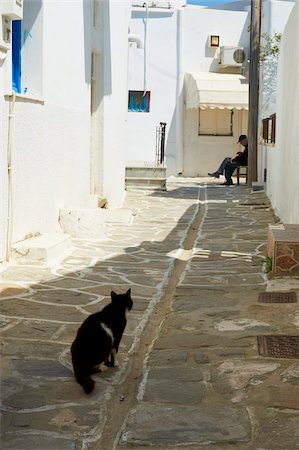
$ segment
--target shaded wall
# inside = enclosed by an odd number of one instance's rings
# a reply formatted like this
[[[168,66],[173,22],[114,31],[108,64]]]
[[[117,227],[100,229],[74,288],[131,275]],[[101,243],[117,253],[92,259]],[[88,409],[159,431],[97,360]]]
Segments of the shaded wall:
[[[298,149],[299,135],[298,119],[299,115],[299,68],[298,64],[299,56],[299,5],[295,4],[284,31],[278,67],[277,102],[277,130],[276,143],[275,147],[267,151],[267,168],[268,166],[267,192],[275,210],[278,215],[284,223],[299,223],[299,179],[298,175],[299,159],[299,153]]]

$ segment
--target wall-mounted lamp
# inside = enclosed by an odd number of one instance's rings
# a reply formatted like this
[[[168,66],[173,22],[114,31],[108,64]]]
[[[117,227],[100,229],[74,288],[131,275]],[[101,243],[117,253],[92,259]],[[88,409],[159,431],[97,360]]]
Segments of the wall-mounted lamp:
[[[220,44],[220,36],[218,35],[210,35],[210,41],[209,46],[212,48],[218,48]]]

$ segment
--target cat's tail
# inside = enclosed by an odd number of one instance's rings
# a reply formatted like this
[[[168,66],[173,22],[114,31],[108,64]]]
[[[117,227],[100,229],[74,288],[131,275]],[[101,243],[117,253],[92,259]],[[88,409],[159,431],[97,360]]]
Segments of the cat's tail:
[[[89,394],[90,393],[94,390],[95,385],[95,381],[89,376],[82,376],[76,375],[76,379],[78,383],[82,386],[85,392],[85,393]]]

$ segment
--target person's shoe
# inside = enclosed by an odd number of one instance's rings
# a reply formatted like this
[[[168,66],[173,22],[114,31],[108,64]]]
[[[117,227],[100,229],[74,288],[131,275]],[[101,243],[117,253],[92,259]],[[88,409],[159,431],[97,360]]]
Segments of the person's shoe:
[[[219,178],[219,176],[220,176],[218,172],[213,172],[215,173],[208,173],[208,175],[215,178]]]
[[[234,184],[235,183],[231,182],[226,181],[226,182],[219,184],[225,186],[229,186]]]

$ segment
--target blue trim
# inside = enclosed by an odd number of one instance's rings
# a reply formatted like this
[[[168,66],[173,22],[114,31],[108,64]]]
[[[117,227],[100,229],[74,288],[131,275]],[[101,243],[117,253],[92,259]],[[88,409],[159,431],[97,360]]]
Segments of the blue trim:
[[[12,89],[17,93],[21,93],[21,20],[13,20],[12,23]]]

